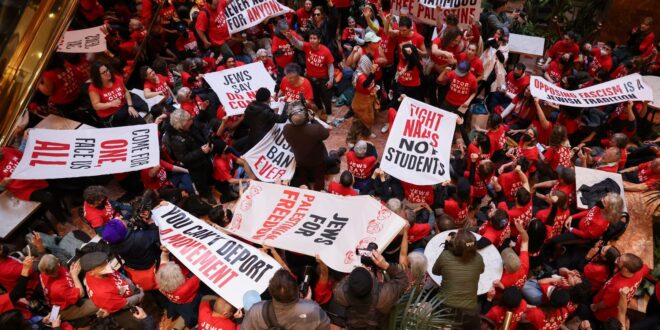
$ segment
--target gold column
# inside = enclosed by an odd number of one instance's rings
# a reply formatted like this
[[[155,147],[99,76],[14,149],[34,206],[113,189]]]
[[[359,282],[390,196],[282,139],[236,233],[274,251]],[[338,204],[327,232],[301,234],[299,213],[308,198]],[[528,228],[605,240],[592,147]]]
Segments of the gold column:
[[[21,16],[6,45],[0,52],[0,70],[2,74],[0,81],[0,146],[4,146],[10,142],[15,125],[23,113],[38,83],[42,72],[56,48],[61,36],[67,28],[77,8],[78,0],[29,0],[24,8],[20,11]],[[0,8],[0,17],[4,14],[7,8]]]

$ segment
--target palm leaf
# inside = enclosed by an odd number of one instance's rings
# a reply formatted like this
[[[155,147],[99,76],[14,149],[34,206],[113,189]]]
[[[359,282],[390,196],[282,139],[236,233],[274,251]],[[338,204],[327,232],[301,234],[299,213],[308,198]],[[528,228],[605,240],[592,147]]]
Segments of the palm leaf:
[[[442,306],[443,300],[437,294],[435,290],[424,288],[422,280],[417,280],[410,289],[403,294],[391,312],[388,327],[391,330],[415,330],[442,329],[454,325],[450,311],[448,308]]]

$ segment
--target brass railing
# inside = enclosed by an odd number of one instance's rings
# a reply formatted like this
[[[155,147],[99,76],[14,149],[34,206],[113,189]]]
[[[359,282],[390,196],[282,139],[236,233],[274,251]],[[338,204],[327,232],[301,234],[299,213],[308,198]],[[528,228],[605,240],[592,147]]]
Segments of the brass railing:
[[[0,80],[0,146],[6,145],[11,139],[12,132],[16,123],[25,109],[38,83],[42,72],[58,44],[60,37],[67,28],[77,8],[78,0],[30,0],[23,2],[24,7],[19,9],[13,8],[14,12],[19,13],[20,17],[11,34],[0,53],[0,69],[2,73]],[[9,8],[0,7],[0,16]]]

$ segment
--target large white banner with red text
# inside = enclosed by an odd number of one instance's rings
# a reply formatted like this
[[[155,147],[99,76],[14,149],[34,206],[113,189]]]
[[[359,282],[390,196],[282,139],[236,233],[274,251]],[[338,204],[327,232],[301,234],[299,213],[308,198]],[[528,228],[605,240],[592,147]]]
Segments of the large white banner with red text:
[[[261,61],[242,66],[211,73],[205,74],[204,78],[213,90],[218,96],[228,116],[231,116],[243,114],[248,104],[256,99],[256,91],[260,88],[264,87],[270,90],[273,96],[276,83],[268,73]]]
[[[440,109],[414,99],[406,97],[401,103],[386,143],[380,168],[387,173],[403,181],[418,185],[432,185],[450,179],[450,152],[456,123],[457,115]]]
[[[593,107],[630,101],[648,101],[653,100],[653,93],[651,88],[643,80],[641,75],[636,73],[627,76],[578,90],[570,91],[561,88],[539,76],[532,76],[530,84],[531,92],[533,96],[546,101],[561,105],[577,107]]]
[[[135,171],[159,165],[160,155],[157,128],[156,124],[146,124],[113,128],[77,130],[30,129],[28,139],[23,157],[12,175],[12,179],[53,179],[103,175]]]
[[[227,228],[231,232],[249,241],[312,256],[317,255],[330,267],[341,272],[349,272],[356,266],[360,266],[360,257],[356,255],[356,248],[366,248],[369,243],[376,242],[381,252],[405,226],[405,221],[378,201],[369,196],[360,196],[348,197],[274,184],[253,181],[236,205],[232,222]]]
[[[278,263],[268,255],[249,245],[222,232],[174,205],[169,203],[164,203],[153,210],[153,218],[159,228],[161,244],[165,245],[172,254],[211,289],[238,309],[243,307],[243,295],[249,290],[255,290],[261,294],[268,286],[268,282],[280,267]]]
[[[281,4],[275,0],[233,0],[225,9],[225,14],[230,33],[234,34],[254,26],[269,18],[279,16],[292,11],[291,9]]]
[[[295,159],[290,147],[282,134],[285,124],[275,124],[269,133],[265,135],[263,139],[242,156],[246,161],[254,174],[260,181],[269,182],[274,182],[278,180],[291,180],[295,171]]]
[[[442,15],[445,17],[450,14],[454,15],[458,18],[460,27],[465,28],[473,23],[475,19],[478,20],[481,10],[481,0],[392,0],[392,12],[398,16],[401,8],[406,7],[409,9],[410,17],[415,21],[434,26],[436,25],[437,15]]]

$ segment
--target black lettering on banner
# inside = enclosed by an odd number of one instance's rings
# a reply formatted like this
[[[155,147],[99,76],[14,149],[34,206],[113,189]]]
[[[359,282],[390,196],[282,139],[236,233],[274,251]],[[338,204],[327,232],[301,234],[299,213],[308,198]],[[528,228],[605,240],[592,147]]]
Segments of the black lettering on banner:
[[[233,240],[227,240],[221,247],[216,250],[216,253],[230,264],[234,265],[238,263],[238,271],[256,282],[258,282],[267,271],[273,268],[273,266],[260,259],[259,254],[254,254],[241,243]]]
[[[347,222],[350,219],[346,217],[340,217],[336,212],[330,220],[324,217],[318,215],[310,214],[310,219],[304,222],[298,227],[294,233],[302,235],[306,237],[321,236],[315,238],[312,242],[325,245],[332,245]]]
[[[81,48],[82,46],[82,40],[77,40],[75,41],[70,41],[66,43],[66,47],[65,47],[68,51],[68,49],[77,48]]]
[[[390,147],[385,152],[385,159],[394,163],[398,166],[405,169],[412,170],[421,173],[425,173],[441,175],[445,175],[445,164],[442,163],[439,158],[431,156],[426,156],[413,154]]]
[[[72,158],[75,159],[69,164],[70,169],[88,169],[92,167],[93,158],[95,157],[95,150],[96,140],[93,138],[76,138],[74,142],[74,146]]]
[[[134,167],[141,166],[148,164],[150,155],[149,151],[150,147],[149,142],[150,142],[150,138],[149,134],[151,130],[149,129],[140,129],[132,132],[131,143],[131,160],[130,167]]]
[[[634,91],[633,81],[629,81],[624,83],[624,87],[627,93],[630,93]]]
[[[100,34],[95,34],[97,35],[87,36],[85,38],[85,43],[84,48],[87,49],[97,46],[100,44]]]

